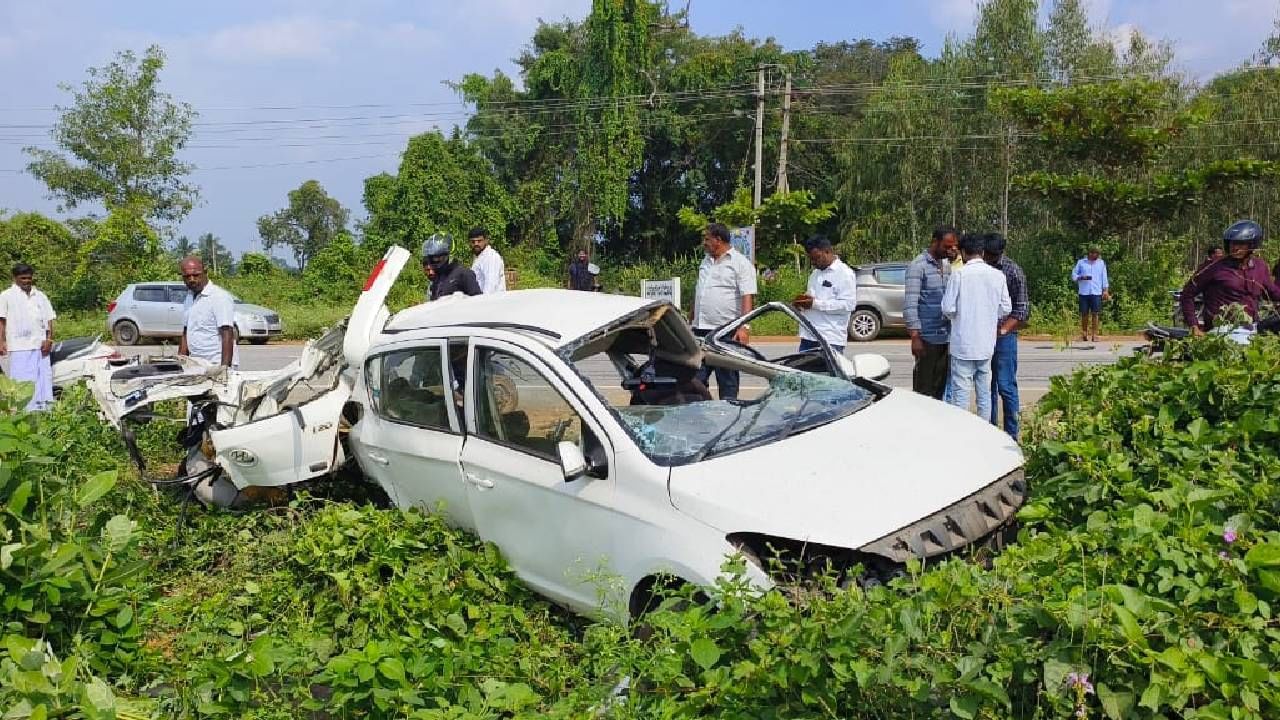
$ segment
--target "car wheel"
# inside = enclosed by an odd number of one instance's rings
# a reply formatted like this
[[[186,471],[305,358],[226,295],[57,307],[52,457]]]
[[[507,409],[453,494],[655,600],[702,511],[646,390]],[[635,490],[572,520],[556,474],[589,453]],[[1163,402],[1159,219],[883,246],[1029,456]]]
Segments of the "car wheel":
[[[249,342],[254,345],[263,345],[267,344],[269,337],[255,337],[249,339]]]
[[[653,636],[653,629],[645,620],[645,615],[656,609],[668,598],[677,597],[671,604],[671,608],[678,612],[688,607],[689,599],[679,596],[687,594],[691,595],[692,601],[700,604],[707,602],[707,596],[701,591],[688,592],[689,583],[680,577],[667,574],[646,576],[633,588],[628,605],[632,635],[645,642]]]
[[[882,325],[881,318],[875,310],[868,308],[859,308],[852,314],[849,324],[849,339],[858,342],[865,342],[873,340],[880,334]]]
[[[123,320],[116,323],[112,329],[112,333],[114,341],[117,345],[130,346],[136,345],[141,338],[139,330],[137,326],[134,322],[127,320]]]

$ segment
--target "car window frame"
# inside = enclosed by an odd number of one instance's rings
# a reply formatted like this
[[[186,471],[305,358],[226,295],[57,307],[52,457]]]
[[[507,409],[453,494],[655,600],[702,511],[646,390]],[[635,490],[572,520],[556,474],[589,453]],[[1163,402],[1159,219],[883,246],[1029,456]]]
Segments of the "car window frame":
[[[373,395],[374,387],[370,380],[369,368],[375,359],[380,359],[388,355],[423,349],[434,349],[440,354],[441,374],[443,381],[452,389],[454,378],[448,359],[448,339],[432,338],[405,342],[377,348],[367,356],[361,368],[364,381],[366,398],[373,415],[381,421],[432,432],[440,432],[458,436],[466,436],[466,425],[458,414],[456,404],[451,397],[446,397],[444,402],[449,427],[442,427],[427,425],[389,416],[383,410],[384,405],[376,401]],[[382,390],[380,372],[377,381],[379,390]]]
[[[168,302],[181,305],[185,304],[186,296],[191,293],[184,285],[170,285],[165,287],[169,298]]]
[[[907,266],[890,266],[888,267],[878,268],[873,271],[874,278],[877,284],[895,287],[905,287]],[[901,282],[890,282],[885,280],[882,276],[883,273],[893,273],[901,275]]]
[[[136,285],[133,290],[131,299],[133,302],[146,303],[169,303],[167,287],[160,285]],[[144,292],[158,293],[161,299],[147,299],[139,296]]]
[[[479,433],[476,411],[480,353],[484,350],[494,350],[510,354],[531,367],[566,403],[579,417],[584,427],[598,443],[605,454],[609,479],[613,478],[615,451],[612,438],[603,424],[581,396],[575,392],[563,373],[554,368],[551,363],[534,352],[517,344],[505,340],[487,337],[472,337],[469,343],[467,361],[467,375],[464,396],[465,431],[475,438],[544,462],[559,466],[559,458],[540,453],[530,448]]]

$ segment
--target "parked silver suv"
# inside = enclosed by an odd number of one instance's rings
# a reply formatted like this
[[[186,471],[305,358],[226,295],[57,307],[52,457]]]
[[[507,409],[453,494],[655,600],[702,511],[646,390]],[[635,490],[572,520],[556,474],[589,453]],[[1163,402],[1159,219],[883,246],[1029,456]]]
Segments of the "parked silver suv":
[[[118,345],[135,345],[145,338],[179,338],[183,331],[183,303],[188,291],[183,284],[172,282],[147,282],[129,284],[116,299],[108,305],[107,328]],[[283,329],[278,313],[265,307],[245,303],[235,297],[235,322],[238,339],[246,339],[255,344],[264,344],[271,338],[280,335]]]
[[[888,262],[854,267],[857,283],[857,306],[850,319],[848,336],[851,340],[861,342],[874,340],[884,328],[898,328],[905,327],[903,312],[905,297],[905,279],[908,262]]]

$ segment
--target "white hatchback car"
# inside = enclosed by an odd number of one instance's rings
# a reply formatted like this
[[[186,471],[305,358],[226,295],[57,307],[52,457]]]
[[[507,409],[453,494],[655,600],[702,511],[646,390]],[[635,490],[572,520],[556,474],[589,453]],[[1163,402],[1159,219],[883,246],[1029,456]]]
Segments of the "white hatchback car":
[[[860,567],[867,578],[892,574],[910,557],[935,558],[984,541],[1006,528],[1025,497],[1021,451],[1008,436],[970,413],[909,392],[897,392],[864,375],[884,376],[884,359],[865,355],[850,362],[825,351],[770,360],[727,342],[737,322],[702,344],[673,305],[633,297],[555,290],[530,290],[475,297],[455,296],[390,314],[382,302],[410,253],[393,247],[376,268],[348,323],[306,347],[298,362],[277,373],[237,373],[225,382],[204,376],[200,362],[187,359],[100,370],[92,384],[111,420],[118,422],[158,399],[206,394],[216,398],[216,413],[208,413],[206,442],[194,441],[185,469],[202,499],[232,503],[254,488],[288,485],[331,472],[350,455],[399,507],[440,508],[450,522],[498,545],[516,573],[538,592],[581,612],[633,615],[646,606],[656,585],[678,580],[705,586],[719,577],[727,556],[742,552],[752,580],[765,588],[787,573],[832,567],[841,572]],[[744,400],[714,401],[692,377],[702,362],[743,372]]]

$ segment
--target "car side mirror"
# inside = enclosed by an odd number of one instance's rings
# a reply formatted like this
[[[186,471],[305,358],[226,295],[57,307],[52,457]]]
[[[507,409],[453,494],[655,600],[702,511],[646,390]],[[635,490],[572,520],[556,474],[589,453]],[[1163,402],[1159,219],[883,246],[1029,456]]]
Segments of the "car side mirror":
[[[585,475],[588,471],[588,465],[582,450],[574,443],[563,441],[557,444],[557,453],[564,477],[566,482],[571,482]]]
[[[873,380],[882,380],[890,375],[890,363],[884,356],[877,354],[858,354],[853,357],[854,375]]]

